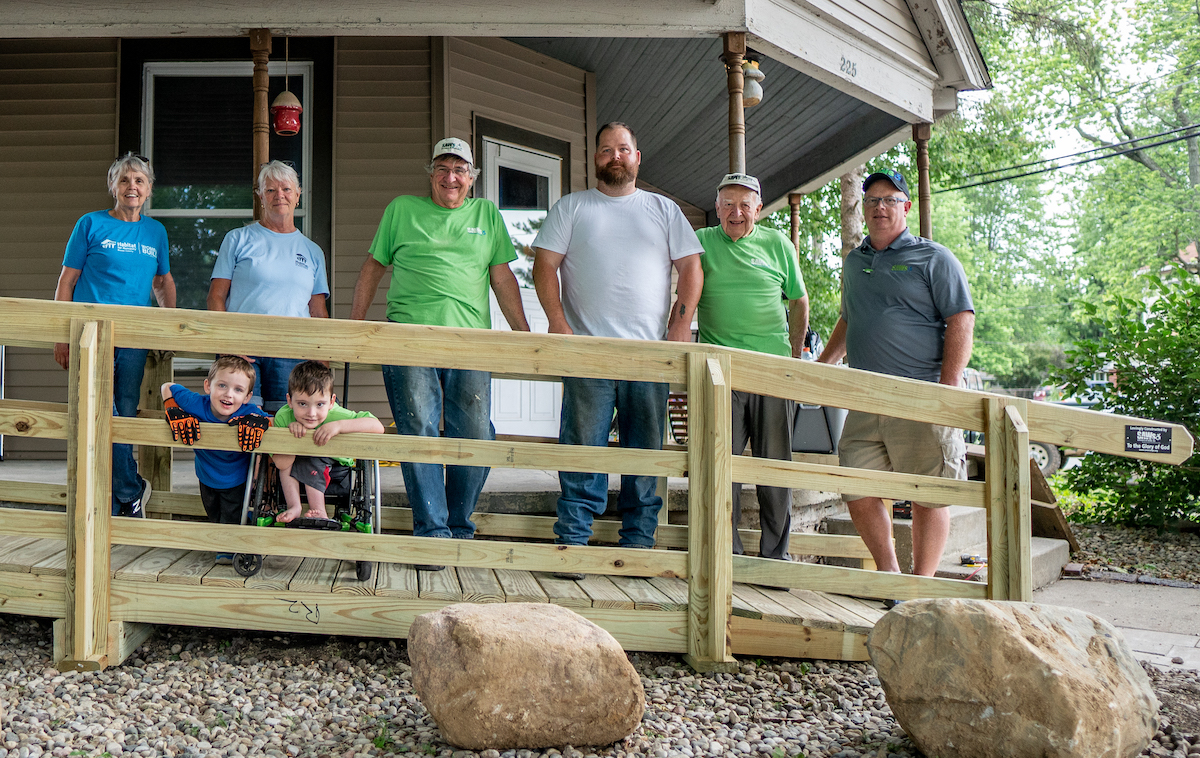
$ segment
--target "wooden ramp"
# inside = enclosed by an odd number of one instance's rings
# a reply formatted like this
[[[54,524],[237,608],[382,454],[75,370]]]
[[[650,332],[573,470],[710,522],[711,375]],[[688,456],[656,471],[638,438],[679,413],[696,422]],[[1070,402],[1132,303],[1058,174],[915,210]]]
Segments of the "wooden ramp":
[[[376,564],[370,580],[358,581],[353,560],[267,556],[260,574],[244,579],[230,566],[216,566],[212,552],[119,545],[111,551],[112,600],[111,619],[117,621],[404,638],[414,616],[454,603],[551,603],[571,608],[613,633],[626,649],[685,653],[688,587],[684,579],[589,575],[579,581],[561,580],[548,573],[449,566],[441,572],[418,571],[406,564]],[[866,660],[865,637],[884,612],[879,602],[804,590],[783,590],[734,583],[732,628],[735,654]],[[49,539],[13,539],[0,550],[0,610],[61,618],[66,569],[65,541]]]

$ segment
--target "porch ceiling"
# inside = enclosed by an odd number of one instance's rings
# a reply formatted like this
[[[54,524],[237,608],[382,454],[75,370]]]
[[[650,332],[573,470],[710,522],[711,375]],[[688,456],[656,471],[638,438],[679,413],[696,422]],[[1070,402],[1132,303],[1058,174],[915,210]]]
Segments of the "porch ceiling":
[[[715,187],[728,168],[728,101],[724,68],[718,58],[723,48],[720,39],[542,38],[510,38],[518,44],[596,74],[597,123],[624,121],[637,130],[643,158],[640,178],[674,196],[708,211],[711,219]],[[769,204],[881,142],[905,126],[905,122],[773,59],[762,59],[765,96],[761,104],[747,110],[747,170],[762,181],[764,201]]]

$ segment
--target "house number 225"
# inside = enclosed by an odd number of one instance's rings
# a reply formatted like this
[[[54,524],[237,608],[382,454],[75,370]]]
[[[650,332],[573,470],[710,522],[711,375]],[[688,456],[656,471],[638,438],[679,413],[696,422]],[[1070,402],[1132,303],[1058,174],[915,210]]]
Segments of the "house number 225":
[[[840,71],[851,77],[856,77],[857,73],[856,63],[847,59],[843,55],[841,58]]]

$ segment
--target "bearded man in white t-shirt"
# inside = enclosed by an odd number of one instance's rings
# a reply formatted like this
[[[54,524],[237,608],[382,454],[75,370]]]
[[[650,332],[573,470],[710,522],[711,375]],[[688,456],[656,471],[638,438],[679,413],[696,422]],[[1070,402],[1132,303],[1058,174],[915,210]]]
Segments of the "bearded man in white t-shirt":
[[[551,209],[533,244],[535,252],[534,283],[552,333],[650,340],[692,341],[691,324],[702,287],[701,245],[678,205],[664,196],[635,188],[640,158],[635,135],[627,125],[614,121],[599,129],[595,157],[597,187],[565,196]],[[563,444],[606,446],[615,408],[621,447],[661,450],[669,386],[661,383],[565,377],[559,441]],[[555,530],[558,544],[588,544],[594,517],[604,512],[607,504],[607,474],[560,472],[561,496],[558,501]],[[622,517],[621,546],[652,548],[662,499],[655,493],[656,477],[623,475],[618,505]],[[672,305],[670,296],[672,266],[678,273],[677,298]]]

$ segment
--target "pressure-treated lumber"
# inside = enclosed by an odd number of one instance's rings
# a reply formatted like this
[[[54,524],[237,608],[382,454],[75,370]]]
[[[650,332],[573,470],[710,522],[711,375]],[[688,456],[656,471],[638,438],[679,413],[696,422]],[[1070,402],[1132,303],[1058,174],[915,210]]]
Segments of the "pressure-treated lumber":
[[[171,353],[158,350],[153,350],[148,353],[143,379],[139,409],[149,411],[162,411],[164,406],[161,390],[161,385],[174,381],[173,360]],[[151,484],[152,491],[169,493],[172,489],[172,448],[147,445],[140,445],[138,451],[139,474]]]
[[[59,618],[63,616],[65,604],[65,576],[56,576],[22,572],[5,574],[0,582],[0,609],[7,614]]]
[[[885,414],[982,431],[984,420],[980,403],[987,393],[712,345],[663,342],[636,342],[591,337],[487,331],[330,319],[322,321],[319,331],[298,333],[287,318],[254,315],[0,298],[0,344],[44,347],[67,340],[71,318],[114,320],[116,345],[207,353],[244,353],[247,344],[268,342],[279,356],[386,364],[400,353],[416,365],[474,369],[551,376],[576,376],[679,383],[685,381],[686,355],[693,353],[723,354],[731,361],[732,389],[778,396],[810,403]],[[1033,402],[1026,416],[1032,439],[1167,463],[1180,463],[1192,455],[1194,440],[1182,426]],[[1125,449],[1125,432],[1128,425],[1154,425],[1170,430],[1171,452],[1143,452]],[[7,433],[4,414],[0,412],[0,431]]]
[[[882,498],[905,499],[920,502],[984,507],[984,487],[980,482],[951,480],[945,478],[858,469],[738,456],[733,459],[733,477],[742,482],[843,493],[869,492]]]
[[[747,556],[732,556],[733,580],[742,583],[773,586],[786,586],[859,597],[903,599],[946,597],[986,598],[986,587],[979,583],[960,580],[926,577],[795,562],[785,562]]]
[[[111,435],[113,383],[113,328],[111,323],[75,319],[70,322],[69,404],[67,430],[68,454],[68,506],[70,515],[66,521],[67,554],[65,620],[63,658],[55,662],[61,670],[95,670],[105,667],[108,647],[110,561],[109,534],[112,476]]]
[[[685,661],[696,671],[730,671],[736,664],[731,652],[730,625],[733,608],[731,556],[732,552],[732,470],[731,391],[728,379],[730,364],[727,356],[712,354],[691,354],[688,360],[689,432],[689,519],[688,646]]]
[[[1005,461],[1005,492],[1009,565],[1008,572],[1008,599],[1023,602],[1032,602],[1032,555],[1031,548],[1032,524],[1030,499],[1028,430],[1024,422],[1019,405],[1009,405],[1004,408],[1003,426],[1005,441],[1004,445]]]
[[[637,576],[673,575],[682,577],[687,575],[688,556],[681,552],[600,547],[511,543],[479,540],[445,540],[436,538],[292,529],[277,529],[178,521],[167,523],[150,519],[116,519],[113,528],[113,542],[121,544],[205,550],[383,562],[506,568],[536,571],[575,571],[586,573]]]
[[[239,588],[204,585],[190,588],[185,595],[169,585],[114,581],[111,610],[114,620],[289,632],[394,638],[406,637],[415,616],[445,607],[447,601],[295,591],[279,592],[257,592]],[[682,612],[641,611],[598,608],[576,608],[577,612],[610,632],[628,650],[683,653],[686,649],[686,614]]]

